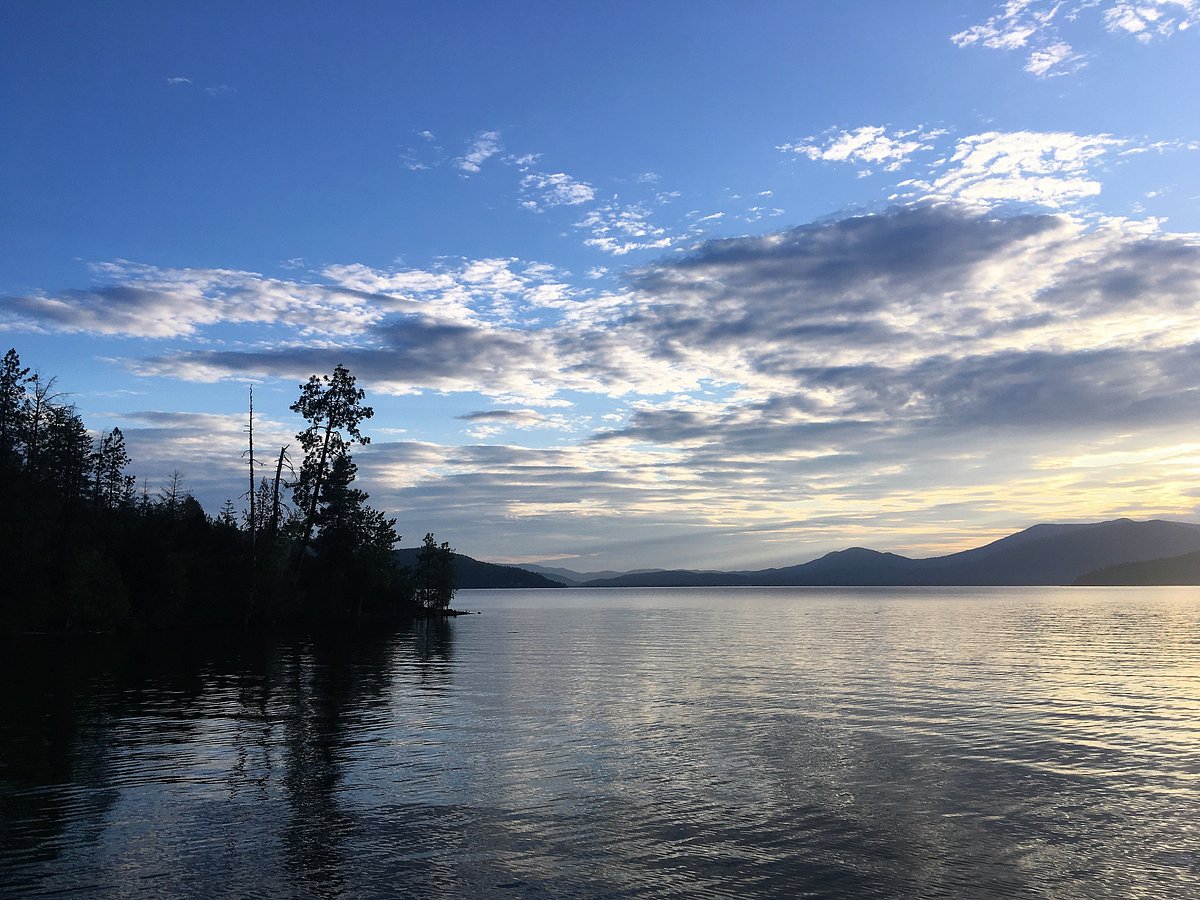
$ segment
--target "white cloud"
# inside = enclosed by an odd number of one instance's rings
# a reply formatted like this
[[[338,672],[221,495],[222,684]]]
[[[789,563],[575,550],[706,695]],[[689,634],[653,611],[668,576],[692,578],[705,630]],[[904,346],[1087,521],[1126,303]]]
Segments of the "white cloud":
[[[797,143],[781,145],[776,149],[805,156],[814,161],[848,162],[861,166],[879,166],[888,171],[896,171],[908,162],[915,153],[933,149],[929,141],[945,133],[941,131],[917,129],[889,132],[887,126],[863,126],[858,128],[831,132],[821,137],[808,137]],[[771,196],[768,191],[758,196]]]
[[[192,79],[185,77],[177,76],[175,77],[169,77],[166,79],[166,83],[173,86],[188,85],[192,84]]]
[[[640,250],[668,248],[673,241],[664,228],[650,222],[651,210],[640,203],[623,205],[615,201],[592,210],[575,227],[586,230],[592,235],[584,240],[584,244],[617,256]]]
[[[541,449],[489,445],[452,448],[413,442],[363,448],[363,477],[381,505],[453,530],[460,545],[511,526],[514,544],[568,533],[573,544],[605,533],[577,529],[581,509],[614,511],[625,534],[644,526],[662,535],[771,531],[787,537],[815,527],[842,540],[865,528],[871,537],[941,527],[956,507],[1050,518],[1066,508],[1112,510],[1116,488],[1083,474],[1083,461],[1050,469],[1066,440],[1090,448],[1149,429],[1178,428],[1191,404],[1200,331],[1200,235],[1165,235],[1152,222],[1089,222],[1066,214],[1005,216],[947,205],[922,205],[750,237],[713,241],[635,272],[625,293],[572,294],[542,325],[520,325],[559,275],[552,268],[503,258],[457,261],[437,270],[378,270],[359,264],[327,268],[325,291],[341,291],[386,316],[355,336],[325,338],[292,330],[291,339],[257,347],[196,347],[134,362],[140,373],[200,380],[257,377],[300,379],[345,363],[371,393],[470,392],[493,398],[498,408],[467,414],[456,423],[480,440],[533,429],[569,441],[585,418],[551,410],[574,399],[609,430],[584,443]],[[241,436],[234,417],[195,426],[228,431],[230,446]],[[1130,445],[1121,451],[1156,458],[1152,448]],[[195,438],[178,429],[162,441]],[[501,320],[504,303],[518,325]]]
[[[538,153],[528,153],[519,156],[511,155],[505,157],[503,161],[518,168],[523,171],[529,167],[536,164],[541,158],[542,154]]]
[[[202,329],[219,324],[276,324],[291,327],[307,335],[350,335],[363,331],[382,318],[382,311],[361,297],[335,286],[267,278],[257,273],[222,269],[166,269],[121,261],[94,266],[96,273],[107,281],[92,288],[6,297],[0,316],[10,327],[30,327],[41,331],[161,338],[197,335]]]
[[[957,141],[953,154],[928,189],[928,196],[979,206],[989,206],[1003,202],[1030,203],[1058,209],[1100,193],[1101,185],[1091,172],[1105,157],[1128,142],[1108,134],[1080,135],[1068,132],[988,132],[965,137]]]
[[[1086,62],[1084,54],[1077,53],[1061,36],[1062,27],[1075,25],[1084,12],[1099,9],[1104,27],[1109,33],[1131,35],[1146,44],[1157,38],[1167,38],[1200,22],[1200,2],[1196,0],[1006,0],[996,13],[983,22],[951,36],[952,43],[960,47],[975,45],[1005,51],[1023,50],[1028,53],[1025,70],[1039,77],[1063,75],[1081,68]]]
[[[592,201],[595,196],[595,190],[590,184],[577,180],[562,172],[549,174],[543,173],[531,173],[524,176],[519,184],[523,193],[531,197],[522,204],[527,208],[536,211],[558,206],[573,206]]]
[[[982,23],[951,36],[951,40],[956,46],[963,47],[978,43],[992,49],[1011,50],[1024,48],[1035,38],[1048,28],[1062,4],[1057,2],[1047,3],[1036,0],[1006,0],[1001,11]]]
[[[455,161],[455,165],[462,171],[472,174],[480,172],[483,163],[500,152],[502,148],[500,140],[501,136],[498,131],[485,131],[478,134],[469,146],[467,152]]]
[[[1031,52],[1024,70],[1038,76],[1050,77],[1067,75],[1083,65],[1084,59],[1082,55],[1074,53],[1073,48],[1065,42],[1061,41]]]
[[[1195,0],[1119,0],[1104,12],[1104,25],[1110,32],[1131,34],[1142,42],[1147,43],[1159,37],[1166,38],[1179,31],[1183,31],[1200,22],[1200,3]]]
[[[1187,149],[1180,141],[1135,144],[1129,139],[1106,134],[1077,134],[1069,132],[987,132],[949,139],[946,131],[919,129],[890,133],[877,125],[830,133],[824,140],[784,146],[779,149],[802,154],[813,160],[844,161],[862,166],[882,164],[892,172],[910,161],[911,154],[919,151],[938,152],[941,156],[929,164],[926,177],[905,179],[896,185],[904,191],[893,194],[892,199],[934,198],[986,208],[1003,203],[1035,204],[1054,209],[1066,209],[1100,193],[1102,186],[1096,172],[1110,157],[1166,149]],[[763,209],[755,207],[749,211],[752,218],[762,217]],[[871,169],[860,169],[857,175],[869,174]]]

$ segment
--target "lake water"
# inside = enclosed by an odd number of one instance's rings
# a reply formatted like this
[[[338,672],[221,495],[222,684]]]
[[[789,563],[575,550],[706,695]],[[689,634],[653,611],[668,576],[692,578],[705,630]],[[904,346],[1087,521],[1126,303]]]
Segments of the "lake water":
[[[389,631],[372,629],[305,640],[7,639],[0,644],[0,895],[202,896],[627,897],[711,896],[1200,897],[1200,589],[1155,589],[755,589],[462,592],[454,605],[483,614]]]

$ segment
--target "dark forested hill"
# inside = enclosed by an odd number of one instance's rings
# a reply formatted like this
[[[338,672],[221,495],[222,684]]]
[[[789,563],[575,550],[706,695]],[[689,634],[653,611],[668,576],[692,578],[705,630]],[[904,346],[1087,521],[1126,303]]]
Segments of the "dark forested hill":
[[[1177,556],[1118,564],[1087,573],[1079,578],[1076,583],[1080,585],[1115,585],[1128,586],[1151,585],[1200,585],[1200,551]]]
[[[516,567],[483,562],[458,553],[453,554],[457,586],[462,589],[483,588],[559,588],[565,585],[530,571]],[[415,567],[420,548],[401,548],[394,551],[395,559],[399,566]]]

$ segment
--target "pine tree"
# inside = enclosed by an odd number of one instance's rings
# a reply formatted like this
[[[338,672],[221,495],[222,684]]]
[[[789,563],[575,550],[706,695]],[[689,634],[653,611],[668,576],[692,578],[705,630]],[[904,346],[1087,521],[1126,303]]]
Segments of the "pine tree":
[[[135,478],[131,475],[125,475],[124,470],[130,461],[125,445],[124,436],[119,428],[115,428],[110,432],[103,436],[98,450],[93,456],[94,472],[94,482],[93,486],[95,506],[115,510],[131,497],[135,484]]]
[[[22,419],[26,404],[26,386],[30,383],[29,368],[21,366],[19,357],[15,349],[9,349],[0,363],[0,476],[18,463],[19,436],[23,430]]]
[[[304,518],[296,559],[296,570],[301,566],[320,515],[320,505],[335,464],[340,459],[349,459],[348,449],[355,442],[366,445],[371,439],[360,434],[359,423],[373,416],[373,409],[362,404],[366,393],[356,387],[355,378],[344,366],[338,365],[332,375],[311,377],[301,388],[301,396],[290,408],[309,422],[309,427],[296,435],[305,455],[298,478],[293,487],[293,497]]]
[[[437,543],[432,533],[427,533],[417,557],[416,576],[417,600],[428,608],[442,610],[448,607],[457,589],[453,550],[447,542]]]

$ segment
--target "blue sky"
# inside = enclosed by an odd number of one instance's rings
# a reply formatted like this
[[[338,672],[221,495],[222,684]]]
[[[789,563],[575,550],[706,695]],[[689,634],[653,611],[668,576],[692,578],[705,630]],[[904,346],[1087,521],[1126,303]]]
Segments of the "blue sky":
[[[262,447],[292,441],[297,383],[342,361],[357,373],[377,411],[357,462],[374,502],[395,514],[408,544],[429,529],[482,559],[556,562],[579,569],[790,564],[851,543],[921,555],[969,546],[1038,521],[1132,516],[1195,519],[1200,448],[1194,434],[1200,333],[1200,0],[1012,0],[1008,2],[796,3],[83,4],[7,2],[0,10],[0,329],[27,362],[56,377],[94,429],[122,428],[151,491],[176,467],[210,510],[243,491],[239,455],[247,384],[255,384]]]

